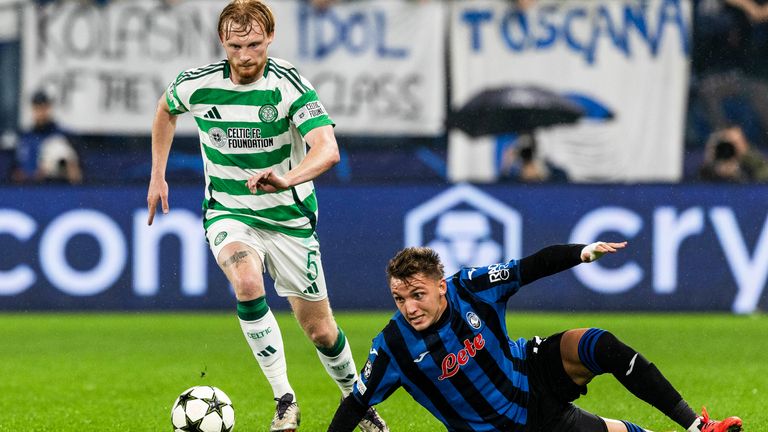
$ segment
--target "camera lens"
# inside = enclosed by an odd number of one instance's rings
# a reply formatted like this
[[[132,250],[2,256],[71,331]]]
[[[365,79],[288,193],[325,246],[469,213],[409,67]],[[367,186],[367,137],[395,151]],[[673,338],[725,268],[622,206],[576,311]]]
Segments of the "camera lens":
[[[728,141],[721,141],[717,143],[715,148],[715,152],[714,156],[716,160],[725,160],[733,158],[736,154],[736,150],[734,145]]]

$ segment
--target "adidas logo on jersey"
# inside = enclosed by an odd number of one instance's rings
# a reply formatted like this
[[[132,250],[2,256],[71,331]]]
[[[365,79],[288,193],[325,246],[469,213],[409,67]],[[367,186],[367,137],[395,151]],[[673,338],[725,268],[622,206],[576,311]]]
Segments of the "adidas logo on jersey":
[[[204,118],[213,119],[221,119],[221,117],[216,107],[214,105],[204,116]]]

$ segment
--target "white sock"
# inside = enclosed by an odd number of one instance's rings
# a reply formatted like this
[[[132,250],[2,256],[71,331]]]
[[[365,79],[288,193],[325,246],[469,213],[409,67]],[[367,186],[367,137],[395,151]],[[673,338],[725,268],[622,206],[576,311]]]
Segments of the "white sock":
[[[348,396],[352,391],[354,383],[357,379],[357,371],[348,341],[341,331],[339,336],[344,338],[342,351],[334,357],[330,357],[319,350],[317,350],[318,357],[329,375],[338,385],[344,397]]]
[[[700,432],[699,426],[701,423],[701,419],[699,418],[697,418],[693,423],[687,430],[689,432]]]
[[[246,321],[239,319],[244,335],[254,355],[271,386],[276,399],[287,393],[294,394],[294,400],[296,399],[295,394],[288,380],[284,348],[281,331],[271,309],[262,318],[252,321]]]

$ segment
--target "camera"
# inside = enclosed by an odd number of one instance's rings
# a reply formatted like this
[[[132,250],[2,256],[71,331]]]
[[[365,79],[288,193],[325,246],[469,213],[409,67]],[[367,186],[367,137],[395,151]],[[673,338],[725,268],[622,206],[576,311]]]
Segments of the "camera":
[[[736,155],[736,148],[733,143],[727,140],[719,140],[715,146],[714,151],[714,159],[720,161],[733,159]]]

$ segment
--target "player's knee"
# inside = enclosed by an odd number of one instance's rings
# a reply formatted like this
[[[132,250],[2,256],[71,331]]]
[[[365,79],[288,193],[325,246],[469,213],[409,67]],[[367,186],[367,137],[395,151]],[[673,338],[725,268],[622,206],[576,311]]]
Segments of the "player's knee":
[[[245,298],[249,299],[263,296],[265,292],[261,275],[257,275],[252,272],[245,272],[243,273],[235,274],[230,277],[230,281],[235,291],[237,298]]]
[[[610,333],[604,330],[596,328],[590,328],[583,333],[580,338],[578,344],[578,356],[582,364],[594,375],[599,375],[605,372],[597,360],[599,349],[596,348],[600,340],[607,335],[610,337]]]
[[[596,375],[604,373],[625,373],[635,371],[644,371],[651,363],[632,348],[620,340],[611,332],[600,329],[593,328],[585,332],[579,343],[579,355],[583,363]]]
[[[615,366],[624,365],[635,352],[617,338],[614,334],[609,331],[597,328],[590,328],[583,333],[578,344],[578,353],[581,361],[593,374],[598,375],[608,372],[613,374]]]
[[[623,362],[630,359],[638,353],[609,331],[603,330],[598,330],[602,333],[595,339],[595,349],[597,352],[597,356],[605,361],[616,361]]]
[[[320,325],[312,325],[307,330],[307,335],[314,345],[320,347],[332,347],[336,342],[338,335],[338,331],[334,326]]]

